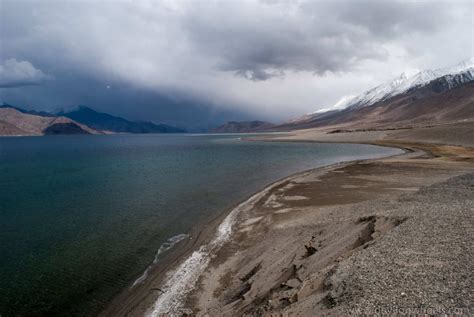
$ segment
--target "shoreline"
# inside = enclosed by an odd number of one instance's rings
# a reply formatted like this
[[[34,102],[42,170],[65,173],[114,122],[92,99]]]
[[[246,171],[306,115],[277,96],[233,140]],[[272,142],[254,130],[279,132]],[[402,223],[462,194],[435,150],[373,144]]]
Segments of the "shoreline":
[[[467,273],[472,271],[472,254],[467,247],[470,243],[469,229],[463,224],[472,219],[474,176],[474,147],[421,143],[415,131],[410,131],[413,135],[403,141],[393,138],[369,140],[373,143],[400,146],[417,150],[401,156],[357,162],[329,171],[323,175],[310,174],[286,184],[261,201],[244,219],[233,241],[227,246],[229,252],[222,252],[203,275],[197,290],[188,297],[189,312],[205,315],[293,315],[297,316],[318,315],[372,314],[384,309],[415,309],[422,305],[430,310],[440,308],[444,311],[469,311],[469,287],[465,282]],[[359,140],[361,135],[349,134]]]
[[[455,145],[437,144],[431,144],[414,140],[384,140],[378,139],[362,140],[315,140],[303,138],[298,139],[298,133],[295,139],[291,139],[295,135],[278,136],[269,138],[262,138],[266,141],[279,142],[309,142],[332,143],[357,143],[398,148],[404,151],[403,153],[386,157],[335,163],[330,165],[307,170],[284,177],[268,185],[232,208],[227,209],[206,223],[190,235],[193,239],[186,240],[185,245],[179,245],[168,253],[163,262],[158,264],[150,274],[148,281],[142,285],[142,290],[136,290],[134,294],[129,294],[125,291],[115,298],[107,308],[99,315],[104,316],[120,315],[139,316],[146,314],[154,305],[158,296],[149,292],[151,285],[162,285],[170,272],[175,271],[184,260],[192,255],[199,245],[205,245],[212,241],[219,226],[228,217],[231,212],[242,205],[247,204],[253,197],[262,195],[266,192],[271,191],[284,181],[290,182],[305,175],[316,175],[323,176],[335,170],[363,164],[394,160],[433,160],[444,156],[450,156],[449,151],[453,151],[459,155],[459,148],[473,151],[468,147],[460,147]],[[192,314],[193,310],[188,307],[194,307],[199,306],[199,297],[196,290],[185,297],[184,310],[179,311]],[[215,263],[208,263],[211,271],[216,270],[216,266],[230,258],[230,254],[218,254],[210,261]],[[203,287],[202,282],[203,271],[199,274],[200,278],[196,282],[201,293]],[[259,223],[259,217],[253,218],[247,217],[247,221]],[[240,219],[234,224],[234,228],[246,221]],[[238,240],[235,236],[238,232],[233,232],[232,240]],[[224,244],[235,243],[235,241],[225,242]],[[246,243],[239,240],[240,245]],[[250,209],[254,208],[255,204],[250,206]],[[244,139],[252,142],[253,139]],[[216,253],[222,253],[219,249]]]
[[[258,196],[266,191],[270,190],[279,184],[309,173],[324,173],[330,170],[359,162],[391,158],[402,156],[416,152],[416,149],[370,143],[342,142],[322,142],[306,140],[272,140],[272,139],[283,135],[275,133],[268,139],[264,137],[255,140],[262,140],[266,142],[289,142],[320,143],[361,144],[379,146],[400,149],[402,153],[376,158],[371,158],[339,162],[328,165],[312,168],[285,176],[270,183],[243,199],[239,202],[191,229],[190,232],[184,233],[188,237],[179,242],[173,247],[156,263],[151,265],[147,268],[148,276],[144,281],[135,285],[136,281],[142,277],[140,276],[130,285],[129,285],[116,296],[98,316],[137,316],[146,314],[148,309],[144,310],[141,306],[146,302],[151,303],[147,298],[151,294],[145,295],[150,289],[162,294],[161,287],[151,287],[151,285],[162,285],[167,274],[173,271],[201,245],[209,244],[215,237],[218,228],[235,209],[242,205],[248,204],[253,197]],[[242,138],[242,141],[254,141],[254,139],[246,138]],[[145,306],[150,308],[149,303]]]

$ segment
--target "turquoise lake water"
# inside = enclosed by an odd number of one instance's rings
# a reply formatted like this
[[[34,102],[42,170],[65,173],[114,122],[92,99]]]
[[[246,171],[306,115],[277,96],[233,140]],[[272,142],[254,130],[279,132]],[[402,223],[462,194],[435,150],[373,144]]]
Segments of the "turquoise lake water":
[[[21,314],[94,316],[119,291],[136,280],[153,260],[158,249],[169,238],[187,232],[194,226],[232,206],[273,181],[296,172],[341,161],[398,154],[400,150],[369,145],[259,142],[241,141],[237,135],[112,135],[108,136],[60,136],[0,138],[0,315]]]

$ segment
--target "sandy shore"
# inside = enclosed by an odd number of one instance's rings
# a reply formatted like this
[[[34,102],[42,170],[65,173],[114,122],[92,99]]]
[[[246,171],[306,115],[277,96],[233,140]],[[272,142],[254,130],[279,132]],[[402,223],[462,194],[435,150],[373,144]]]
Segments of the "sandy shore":
[[[196,232],[150,273],[151,278],[134,289],[126,290],[103,312],[104,316],[138,316],[168,312],[215,316],[256,315],[280,315],[305,316],[318,314],[367,313],[396,313],[400,308],[415,313],[443,312],[447,313],[466,312],[472,305],[474,177],[473,123],[406,130],[330,133],[326,130],[306,130],[296,132],[289,136],[278,136],[273,139],[292,141],[343,142],[367,143],[398,147],[410,150],[407,154],[390,158],[339,164],[294,175],[271,185],[230,212],[235,223],[228,233],[222,224],[229,212],[224,213],[215,219],[200,232]],[[183,277],[188,269],[197,267],[199,272],[190,278],[186,273],[183,286],[173,277]],[[223,238],[216,242],[216,230]],[[212,255],[206,260],[199,254]],[[198,262],[188,261],[194,257]],[[180,289],[180,296],[174,296]],[[170,267],[175,268],[165,274]]]

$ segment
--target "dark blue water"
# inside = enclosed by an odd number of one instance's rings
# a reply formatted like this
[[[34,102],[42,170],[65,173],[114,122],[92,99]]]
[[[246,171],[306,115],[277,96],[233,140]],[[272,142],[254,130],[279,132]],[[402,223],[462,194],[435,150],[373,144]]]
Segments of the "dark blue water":
[[[244,142],[232,136],[153,135],[115,135],[111,136],[55,136],[12,138],[0,138],[0,315],[23,314],[94,315],[121,289],[136,279],[150,263],[160,245],[170,237],[187,232],[195,225],[233,205],[271,182],[295,172],[340,161],[396,154],[399,150],[365,145]]]

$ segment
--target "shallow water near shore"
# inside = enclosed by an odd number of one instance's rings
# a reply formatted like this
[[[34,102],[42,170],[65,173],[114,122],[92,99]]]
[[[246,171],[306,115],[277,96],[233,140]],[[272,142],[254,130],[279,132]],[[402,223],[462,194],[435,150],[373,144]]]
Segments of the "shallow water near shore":
[[[392,155],[402,152],[397,149],[366,145],[266,142],[246,142],[240,140],[241,135],[114,135],[110,136],[67,136],[0,138],[0,313],[25,313],[69,315],[94,315],[120,290],[131,285],[144,275],[145,269],[175,242],[172,238],[188,232],[194,226],[236,204],[273,181],[299,171],[343,161]]]

